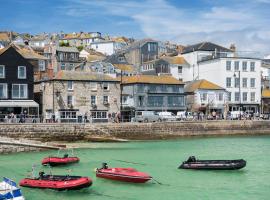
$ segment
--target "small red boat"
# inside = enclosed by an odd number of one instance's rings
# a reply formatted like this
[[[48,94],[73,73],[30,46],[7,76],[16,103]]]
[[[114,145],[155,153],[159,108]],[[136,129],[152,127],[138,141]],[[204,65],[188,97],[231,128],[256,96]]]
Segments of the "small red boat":
[[[103,167],[99,169],[96,170],[96,176],[102,178],[110,179],[120,181],[136,183],[144,183],[152,179],[152,177],[146,173],[137,171],[136,169],[132,168],[108,168],[107,164],[105,163],[103,163]]]
[[[65,154],[64,157],[47,157],[42,160],[42,165],[48,165],[52,166],[63,165],[79,162],[81,160],[77,157],[69,157],[68,154]]]
[[[23,187],[39,188],[46,189],[65,190],[78,190],[84,188],[89,187],[92,185],[92,181],[90,178],[86,177],[77,176],[73,176],[49,175],[44,175],[44,172],[40,172],[39,175],[41,175],[37,178],[26,178],[21,180],[19,184]]]

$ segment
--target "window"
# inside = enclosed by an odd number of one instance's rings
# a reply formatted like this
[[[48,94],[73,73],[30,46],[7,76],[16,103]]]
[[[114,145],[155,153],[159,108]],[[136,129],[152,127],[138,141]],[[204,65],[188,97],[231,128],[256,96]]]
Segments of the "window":
[[[104,84],[103,82],[103,90],[109,90],[109,84],[105,82]]]
[[[227,77],[226,80],[226,87],[229,88],[231,87],[231,78]]]
[[[207,93],[203,93],[199,96],[201,96],[201,101],[206,101],[207,99]]]
[[[73,106],[73,96],[72,95],[68,95],[67,98],[67,105],[71,106],[72,104]]]
[[[92,95],[91,96],[91,100],[90,98],[91,104],[91,105],[95,105],[96,103],[96,96]]]
[[[181,74],[182,74],[182,66],[178,66],[178,73]]]
[[[247,100],[247,92],[243,92],[242,96],[243,94],[243,101],[246,102]]]
[[[41,71],[45,71],[45,61],[44,60],[39,60],[38,62],[40,72]]]
[[[60,118],[63,119],[76,119],[77,118],[76,115],[76,111],[60,111]]]
[[[255,78],[251,78],[250,81],[250,87],[255,88]]]
[[[21,98],[23,99],[24,97],[24,99],[28,97],[28,89],[27,84],[13,84],[12,87],[12,98],[19,98],[17,99]]]
[[[65,70],[65,63],[62,63],[61,66],[61,70]]]
[[[228,92],[227,95],[227,100],[230,101],[231,101],[231,92]]]
[[[255,62],[250,62],[250,71],[254,72],[255,70]]]
[[[108,104],[109,103],[108,98],[108,96],[103,96],[103,104]]]
[[[236,77],[235,78],[235,83],[234,87],[238,88],[240,85],[240,79]]]
[[[5,78],[5,66],[1,65],[0,66],[0,78]]]
[[[18,79],[26,79],[26,67],[24,66],[18,66]]]
[[[242,69],[243,71],[247,71],[247,63],[248,62],[244,61],[242,63]]]
[[[69,81],[67,82],[68,90],[73,90],[73,81]]]
[[[95,82],[90,82],[90,88],[92,91],[96,91],[97,89],[97,83]]]
[[[235,101],[239,101],[240,100],[239,96],[240,97],[239,93],[240,94],[239,92],[235,92]]]
[[[183,96],[168,96],[168,106],[171,107],[176,107],[183,106],[185,105],[184,98]]]
[[[234,69],[235,71],[239,71],[239,61],[235,61],[234,64]]]
[[[250,100],[251,102],[255,102],[255,92],[251,92],[250,95]]]
[[[247,88],[247,78],[243,78],[242,81],[242,86],[243,88]]]
[[[148,99],[148,106],[155,107],[159,107],[163,106],[163,96],[149,96]]]
[[[231,71],[231,61],[226,61],[226,69],[227,71]]]
[[[92,111],[91,114],[92,118],[95,119],[107,119],[107,111]]]
[[[223,93],[218,93],[217,97],[218,101],[223,101]]]
[[[1,83],[0,86],[0,99],[6,99],[7,97],[7,84],[5,84]]]
[[[144,104],[144,96],[138,96],[138,106],[143,106]]]

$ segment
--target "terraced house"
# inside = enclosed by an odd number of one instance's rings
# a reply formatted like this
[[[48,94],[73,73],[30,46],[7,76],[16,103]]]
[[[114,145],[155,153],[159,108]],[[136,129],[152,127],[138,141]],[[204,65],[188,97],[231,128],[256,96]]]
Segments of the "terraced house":
[[[122,112],[124,120],[127,121],[131,119],[134,115],[135,111],[148,111],[146,110],[155,111],[167,111],[172,112],[176,114],[177,111],[182,111],[186,110],[184,88],[184,83],[178,80],[171,76],[165,75],[161,76],[147,75],[138,75],[132,76],[122,77],[122,86],[123,90],[122,95],[122,102],[123,112]]]
[[[34,66],[25,58],[23,53],[14,46],[12,45],[0,50],[0,116],[1,120],[12,113],[16,115],[23,113],[27,115],[26,117],[34,116],[38,115],[38,104],[34,100],[33,90],[34,74]]]
[[[117,80],[106,75],[82,71],[67,71],[63,70],[58,72],[54,78],[52,79],[41,81],[35,83],[35,95],[38,96],[43,116],[48,119],[53,117],[59,122],[79,122],[85,119],[89,122],[107,122],[110,120],[110,116],[114,116],[115,114],[120,112],[120,81]]]

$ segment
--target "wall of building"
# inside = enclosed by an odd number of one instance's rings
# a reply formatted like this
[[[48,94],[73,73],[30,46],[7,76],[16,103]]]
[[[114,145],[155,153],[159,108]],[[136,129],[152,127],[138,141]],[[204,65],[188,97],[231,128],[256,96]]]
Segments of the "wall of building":
[[[35,89],[36,92],[41,89],[43,92],[43,97],[40,99],[43,101],[42,105],[42,112],[44,116],[47,110],[57,111],[60,109],[71,109],[67,102],[67,96],[72,95],[74,99],[72,109],[79,109],[78,114],[83,115],[86,113],[90,114],[90,110],[106,110],[111,113],[115,113],[119,112],[120,108],[120,84],[117,82],[105,82],[109,84],[109,90],[103,90],[102,85],[103,82],[93,82],[97,84],[97,90],[92,90],[90,85],[90,81],[73,81],[73,90],[68,90],[68,81],[60,80],[56,81],[52,81],[44,82],[44,85],[36,84]],[[91,95],[96,96],[96,107],[94,108],[91,104]],[[103,105],[103,96],[108,96],[109,100],[107,105]]]

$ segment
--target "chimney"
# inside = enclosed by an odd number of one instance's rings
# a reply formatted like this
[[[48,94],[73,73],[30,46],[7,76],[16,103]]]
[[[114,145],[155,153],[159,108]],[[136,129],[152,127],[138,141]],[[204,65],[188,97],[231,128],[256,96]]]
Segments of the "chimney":
[[[230,51],[231,49],[234,53],[236,51],[236,47],[235,44],[231,44],[230,47]]]

